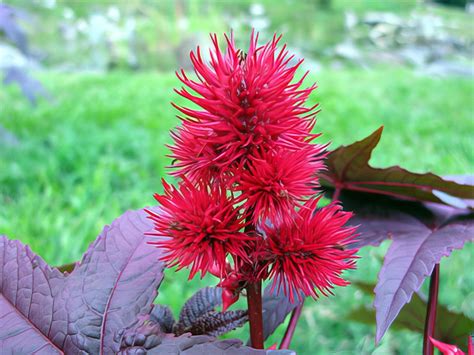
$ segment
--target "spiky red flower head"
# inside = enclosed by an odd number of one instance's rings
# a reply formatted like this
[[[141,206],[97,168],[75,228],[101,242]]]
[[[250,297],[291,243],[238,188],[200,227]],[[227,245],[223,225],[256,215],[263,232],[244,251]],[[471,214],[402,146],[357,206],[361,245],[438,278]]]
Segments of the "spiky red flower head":
[[[221,53],[216,36],[212,36],[213,48],[210,52],[210,64],[205,62],[198,47],[196,53],[191,53],[191,59],[198,80],[192,80],[183,71],[177,75],[186,87],[176,92],[197,105],[202,109],[194,109],[176,106],[184,115],[182,126],[173,135],[175,143],[170,148],[172,152],[171,157],[177,161],[175,175],[185,175],[194,180],[214,175],[218,177],[228,174],[235,168],[244,166],[249,155],[282,147],[292,150],[299,150],[317,136],[310,133],[314,125],[315,107],[304,107],[304,103],[316,85],[301,89],[304,77],[292,84],[295,74],[302,61],[292,66],[293,56],[289,56],[285,46],[278,50],[279,37],[274,37],[272,41],[263,46],[258,46],[257,41],[258,37],[252,34],[249,47],[246,54],[235,48],[233,38],[226,38],[227,46],[225,53]]]
[[[240,171],[238,183],[234,189],[241,192],[239,199],[245,201],[244,206],[247,210],[252,211],[253,223],[257,224],[260,220],[264,222],[268,220],[274,224],[285,223],[290,224],[293,220],[295,207],[305,198],[315,194],[315,189],[318,185],[316,174],[323,167],[324,147],[316,145],[310,145],[297,151],[281,150],[260,153],[250,159],[246,170]]]
[[[267,264],[270,268],[269,275],[274,280],[273,287],[282,288],[285,294],[289,296],[292,301],[295,297],[295,292],[299,299],[302,292],[306,296],[318,297],[318,290],[322,295],[332,294],[331,290],[334,285],[344,286],[349,283],[340,277],[345,269],[353,269],[355,265],[355,254],[358,250],[345,248],[348,244],[353,243],[355,239],[354,228],[345,226],[352,213],[344,212],[339,205],[333,204],[317,210],[318,198],[307,201],[298,212],[298,223],[284,224],[277,227],[263,226],[267,239]]]
[[[296,72],[302,61],[294,63],[285,46],[278,48],[280,37],[274,36],[270,42],[262,46],[257,43],[258,36],[252,34],[246,54],[235,48],[233,37],[226,37],[226,49],[222,53],[215,35],[211,37],[213,43],[209,63],[205,62],[199,49],[190,55],[197,79],[190,78],[182,71],[177,75],[184,85],[177,93],[200,108],[177,107],[182,114],[182,125],[172,133],[174,143],[170,148],[175,170],[172,174],[184,178],[178,189],[165,184],[165,194],[155,196],[161,207],[159,215],[149,211],[150,217],[155,223],[155,235],[169,237],[153,243],[165,249],[166,253],[163,258],[170,266],[191,267],[190,278],[201,270],[203,276],[207,271],[220,278],[225,307],[235,302],[242,288],[269,278],[293,300],[296,292],[299,297],[331,293],[332,286],[348,284],[341,277],[343,270],[354,268],[355,249],[346,250],[345,246],[354,241],[354,228],[344,227],[350,216],[334,204],[316,211],[318,199],[309,199],[318,185],[317,172],[323,168],[326,147],[311,143],[319,135],[311,133],[315,123],[316,107],[305,107],[305,103],[316,86],[303,88],[304,77],[294,81]]]
[[[225,272],[226,259],[227,255],[246,257],[245,249],[249,236],[239,231],[245,226],[244,215],[240,214],[238,208],[234,208],[235,200],[220,184],[200,181],[195,183],[185,178],[177,189],[163,181],[164,195],[155,195],[156,200],[160,203],[161,209],[158,214],[148,210],[149,218],[155,222],[155,231],[152,235],[169,237],[165,239],[150,243],[162,248],[167,252],[162,259],[171,266],[178,265],[178,269],[190,266],[190,279],[200,270],[203,277],[209,270],[219,270],[221,274]]]

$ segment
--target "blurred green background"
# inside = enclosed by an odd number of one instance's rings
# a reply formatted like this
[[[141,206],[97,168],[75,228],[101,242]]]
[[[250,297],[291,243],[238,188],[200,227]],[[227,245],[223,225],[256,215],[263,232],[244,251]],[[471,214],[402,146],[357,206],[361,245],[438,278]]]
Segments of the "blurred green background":
[[[13,63],[28,71],[45,86],[51,97],[32,106],[15,86],[0,86],[0,233],[27,243],[49,263],[57,265],[77,260],[104,226],[126,210],[154,204],[153,193],[162,191],[160,180],[167,175],[169,131],[179,123],[169,102],[185,103],[172,90],[180,85],[173,72],[182,67],[189,69],[188,52],[197,45],[209,47],[208,33],[234,32],[238,43],[245,48],[251,27],[260,30],[262,42],[277,32],[284,35],[283,40],[298,57],[306,57],[304,69],[312,71],[307,82],[317,81],[319,88],[309,101],[322,104],[316,130],[324,133],[319,142],[332,142],[331,148],[363,138],[381,125],[385,126],[382,140],[372,159],[373,166],[399,165],[417,172],[431,171],[440,175],[473,173],[474,97],[472,55],[474,36],[471,5],[464,1],[453,1],[454,5],[412,0],[397,0],[229,1],[54,1],[12,1],[5,2],[24,12],[20,22],[29,40],[30,53],[27,57],[13,47],[8,39],[0,36],[0,69]],[[292,345],[299,354],[416,354],[421,352],[421,336],[407,331],[389,331],[377,347],[374,343],[375,328],[348,321],[345,316],[355,307],[371,304],[372,300],[351,286],[336,290],[334,297],[307,302]],[[474,318],[474,276],[467,271],[472,267],[473,246],[469,245],[442,262],[440,301]],[[168,270],[157,301],[169,305],[177,312],[185,298],[199,287],[216,282],[210,278],[186,282],[187,273]],[[388,241],[379,248],[363,248],[357,270],[346,274],[349,279],[375,282],[383,253],[389,247]],[[246,328],[229,334],[246,340]],[[282,328],[266,344],[271,345],[284,333]]]

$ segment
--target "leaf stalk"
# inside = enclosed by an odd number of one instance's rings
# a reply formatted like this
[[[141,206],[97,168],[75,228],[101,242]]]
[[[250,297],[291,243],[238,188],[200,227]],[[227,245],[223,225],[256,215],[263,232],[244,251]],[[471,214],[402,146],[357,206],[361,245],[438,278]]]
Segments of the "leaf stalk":
[[[290,345],[293,336],[300,316],[302,312],[304,301],[293,310],[291,316],[288,326],[279,348],[282,349],[288,349]]]
[[[436,317],[438,301],[439,280],[440,274],[440,265],[436,264],[432,272],[430,279],[429,297],[428,302],[425,323],[423,345],[423,355],[434,355],[434,347],[429,338],[430,337],[435,337]]]

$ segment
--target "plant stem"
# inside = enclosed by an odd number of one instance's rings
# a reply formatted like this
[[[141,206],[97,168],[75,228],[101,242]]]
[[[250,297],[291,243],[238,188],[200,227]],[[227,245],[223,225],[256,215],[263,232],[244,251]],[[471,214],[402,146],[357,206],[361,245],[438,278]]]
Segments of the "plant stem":
[[[424,332],[423,349],[423,355],[434,355],[434,347],[429,338],[430,336],[434,337],[436,322],[436,316],[438,301],[439,279],[440,269],[440,265],[436,264],[430,278],[429,298],[428,301]]]
[[[261,281],[258,281],[254,283],[249,283],[246,288],[247,294],[248,312],[250,327],[250,338],[252,347],[258,349],[264,349],[263,329],[262,308],[262,295],[261,290],[262,288]]]
[[[336,186],[335,190],[333,194],[332,201],[337,201],[339,199],[341,191],[341,187],[337,185]]]
[[[279,348],[282,349],[288,349],[290,345],[293,336],[300,316],[302,312],[304,301],[302,303],[295,308],[292,312],[290,320],[284,336]]]

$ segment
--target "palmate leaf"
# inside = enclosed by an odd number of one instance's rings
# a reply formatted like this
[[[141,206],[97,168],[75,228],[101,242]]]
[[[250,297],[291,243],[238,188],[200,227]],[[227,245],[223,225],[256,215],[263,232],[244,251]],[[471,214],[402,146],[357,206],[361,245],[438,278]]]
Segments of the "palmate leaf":
[[[439,262],[442,256],[448,256],[452,250],[462,248],[465,242],[473,240],[474,230],[473,216],[466,208],[471,207],[474,196],[474,186],[451,181],[468,182],[458,177],[444,179],[431,173],[421,174],[413,173],[397,166],[381,169],[370,167],[369,162],[373,150],[379,142],[382,132],[381,127],[368,137],[351,145],[341,147],[330,153],[327,160],[328,170],[320,176],[322,186],[329,192],[336,191],[345,208],[356,213],[349,223],[358,225],[359,241],[352,247],[361,247],[365,245],[377,245],[387,238],[391,238],[392,242],[379,275],[379,282],[375,290],[376,294],[375,303],[377,323],[376,341],[379,341],[390,325],[396,318],[405,303],[410,301],[412,294],[420,288],[426,276],[430,275],[435,264]],[[463,209],[435,207],[435,203],[450,205]]]
[[[445,306],[438,302],[437,313],[437,319],[435,333],[435,338],[447,343],[458,344],[461,348],[465,347],[467,337],[474,331],[474,321],[463,314],[450,310]],[[427,303],[425,297],[418,293],[414,293],[410,302],[404,306],[391,326],[396,329],[406,329],[423,334],[426,315]],[[360,307],[351,311],[348,315],[348,319],[367,324],[371,324],[375,323],[375,310],[364,307]],[[353,282],[353,284],[368,295],[372,295],[376,284],[371,284],[359,282]]]
[[[160,250],[146,244],[145,233],[153,228],[145,213],[141,210],[127,212],[108,226],[91,246],[80,262],[76,263],[70,273],[64,273],[49,266],[26,246],[19,242],[0,236],[0,347],[2,353],[51,354],[205,354],[224,355],[240,354],[257,355],[272,354],[279,355],[295,353],[290,351],[273,351],[257,350],[246,347],[238,340],[217,341],[213,336],[194,336],[188,333],[178,337],[168,333],[174,322],[170,311],[165,307],[152,305],[163,277],[163,264],[159,262]],[[226,328],[231,324],[238,322],[240,318],[229,319],[230,313],[217,316],[219,324],[213,329]]]
[[[216,340],[213,336],[205,335],[193,335],[189,332],[184,334],[167,334],[162,331],[162,322],[159,323],[155,317],[148,315],[139,315],[137,322],[130,327],[119,332],[118,336],[122,338],[121,348],[119,354],[167,354],[188,354],[235,355],[239,354],[258,355],[294,355],[295,353],[291,351],[281,350],[277,351],[265,350],[258,350],[243,346],[241,341],[233,339],[229,339],[222,341]],[[209,333],[209,329],[216,329],[220,334],[219,328],[225,328],[234,327],[233,323],[242,321],[239,313],[245,311],[230,311],[224,312],[208,311],[193,319],[193,323],[189,326],[196,328],[197,333]],[[205,290],[200,296],[208,294]],[[221,332],[226,333],[227,329]],[[157,312],[152,312],[152,314],[157,314]]]
[[[320,175],[320,181],[323,188],[349,190],[384,195],[407,200],[443,203],[457,207],[468,207],[466,199],[474,199],[474,186],[460,184],[440,177],[431,173],[420,174],[411,172],[398,166],[386,168],[375,168],[369,165],[371,155],[381,138],[383,126],[364,139],[347,146],[342,146],[331,152],[326,160],[327,170]]]
[[[440,262],[442,256],[449,256],[453,249],[461,249],[466,241],[474,241],[474,222],[472,218],[463,218],[459,217],[443,225],[428,228],[421,225],[413,226],[413,232],[408,234],[395,236],[385,258],[384,263],[379,274],[379,281],[375,289],[375,300],[374,304],[377,311],[377,324],[376,341],[380,340],[387,329],[397,316],[404,304],[408,303],[415,291],[420,288],[425,278],[430,275],[435,265]]]
[[[405,304],[410,301],[411,297],[421,286],[425,278],[430,275],[436,263],[440,262],[441,258],[450,254],[453,249],[461,249],[466,242],[474,240],[474,216],[471,211],[453,208],[441,205],[394,200],[383,196],[377,196],[350,192],[341,194],[341,199],[347,209],[355,211],[356,216],[350,223],[359,224],[360,239],[354,247],[360,247],[366,245],[376,245],[385,239],[392,238],[392,243],[386,255],[375,291],[375,303],[377,324],[376,341],[380,340],[388,328],[394,321]]]
[[[62,347],[51,340],[55,338],[64,339],[64,332],[63,327],[53,327],[53,318],[55,314],[54,298],[60,293],[64,282],[64,275],[58,271],[49,267],[42,259],[32,253],[30,249],[17,241],[9,241],[6,237],[0,236],[0,349],[6,352],[13,353],[13,351],[26,354],[36,353],[41,354],[62,354]],[[65,318],[56,310],[56,319],[60,318],[63,323]]]
[[[83,352],[96,354],[113,353],[119,350],[120,340],[115,336],[116,332],[134,321],[138,314],[149,312],[157,293],[157,289],[163,277],[163,264],[158,261],[160,250],[149,246],[145,243],[144,233],[153,228],[143,211],[129,211],[106,227],[71,273],[67,276],[56,269],[49,267],[40,257],[33,254],[30,249],[19,242],[0,237],[0,334],[1,348],[3,352],[38,353],[67,353],[73,354]]]
[[[162,339],[160,344],[150,349],[146,349],[138,346],[126,348],[120,351],[118,355],[165,355],[200,355],[204,354],[209,355],[296,355],[294,351],[286,350],[259,350],[248,347],[242,345],[241,341],[233,339],[217,340],[213,337],[203,335],[193,336],[186,334],[176,337],[168,334]]]
[[[392,238],[392,243],[385,257],[384,263],[379,274],[379,281],[376,288],[375,306],[377,314],[377,329],[376,340],[379,341],[405,304],[409,301],[414,292],[420,288],[425,278],[431,274],[435,264],[440,262],[441,258],[450,254],[453,249],[461,249],[466,242],[474,240],[474,216],[471,211],[458,209],[440,205],[396,200],[386,197],[350,192],[341,193],[341,199],[346,209],[354,211],[356,215],[349,223],[359,225],[358,230],[360,234],[359,240],[353,247],[360,247],[366,245],[377,245],[385,239]]]

